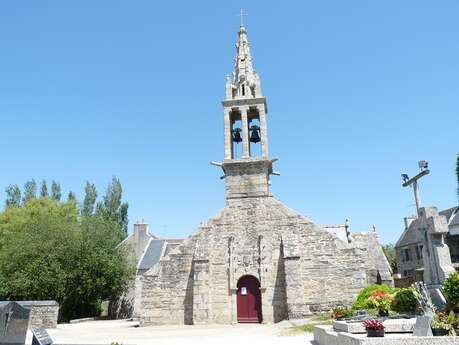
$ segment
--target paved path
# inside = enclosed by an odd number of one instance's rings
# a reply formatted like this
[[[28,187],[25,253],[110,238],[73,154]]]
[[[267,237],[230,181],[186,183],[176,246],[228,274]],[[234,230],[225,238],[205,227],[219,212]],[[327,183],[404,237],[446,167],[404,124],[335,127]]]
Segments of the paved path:
[[[167,345],[171,344],[176,345],[231,345],[255,345],[259,344],[266,345],[294,345],[298,344],[307,345],[311,344],[312,334],[303,334],[292,336],[280,336],[281,329],[289,325],[270,325],[247,324],[229,325],[205,325],[183,326],[163,326],[137,327],[137,322],[121,320],[111,320],[109,321],[93,321],[74,324],[60,324],[57,329],[47,330],[56,344],[109,344],[113,342],[118,342],[124,345]]]

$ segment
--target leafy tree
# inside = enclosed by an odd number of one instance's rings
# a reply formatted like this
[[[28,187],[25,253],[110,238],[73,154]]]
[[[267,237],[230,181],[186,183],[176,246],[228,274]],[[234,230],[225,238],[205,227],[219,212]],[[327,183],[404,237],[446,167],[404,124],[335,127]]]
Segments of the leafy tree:
[[[59,183],[53,180],[51,186],[51,198],[55,200],[60,201],[62,195],[61,192],[61,187]]]
[[[387,245],[382,245],[381,247],[390,265],[393,272],[393,273],[397,273],[397,269],[396,254],[395,248],[393,244],[385,244]]]
[[[0,300],[56,299],[61,307],[61,320],[65,321],[74,318],[92,316],[96,315],[100,301],[111,297],[123,289],[134,272],[128,262],[126,253],[118,249],[119,237],[123,231],[115,222],[111,222],[101,217],[78,217],[78,209],[74,199],[63,203],[50,198],[30,199],[22,208],[11,207],[0,213],[0,287]]]
[[[40,195],[42,198],[46,198],[50,196],[49,195],[46,181],[44,180],[42,180],[41,184],[41,188]]]
[[[21,199],[21,191],[18,185],[11,185],[7,187],[5,191],[6,191],[7,197],[5,203],[6,207],[12,206],[16,207],[20,207]]]
[[[86,182],[85,191],[85,195],[83,203],[82,211],[82,215],[85,216],[89,216],[93,214],[94,212],[94,207],[97,197],[97,191],[95,185],[88,181]]]
[[[34,198],[36,198],[37,189],[37,185],[35,180],[33,179],[28,181],[27,181],[24,186],[24,193],[23,202],[25,203],[30,200]]]
[[[102,202],[99,202],[96,207],[96,214],[99,215],[108,220],[113,221],[119,225],[123,229],[123,233],[122,238],[127,237],[128,223],[128,203],[122,201],[122,187],[120,181],[117,177],[113,177],[111,182],[108,186]]]
[[[68,198],[67,196],[68,201],[76,201],[76,197],[73,191],[70,191],[68,194]]]

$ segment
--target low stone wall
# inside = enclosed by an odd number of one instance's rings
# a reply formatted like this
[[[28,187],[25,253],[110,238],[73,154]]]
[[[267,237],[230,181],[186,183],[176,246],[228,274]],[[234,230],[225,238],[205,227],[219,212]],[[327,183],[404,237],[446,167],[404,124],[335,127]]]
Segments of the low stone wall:
[[[59,305],[56,301],[52,300],[45,301],[17,301],[20,305],[26,308],[30,308],[30,317],[29,328],[33,327],[42,328],[56,328],[58,319]]]

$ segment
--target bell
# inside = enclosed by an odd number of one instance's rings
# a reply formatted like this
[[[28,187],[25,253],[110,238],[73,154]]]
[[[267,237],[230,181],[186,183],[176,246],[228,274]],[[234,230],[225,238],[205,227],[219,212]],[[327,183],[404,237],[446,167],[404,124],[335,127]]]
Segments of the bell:
[[[259,129],[259,127],[255,125],[251,126],[250,129],[251,131],[250,142],[255,143],[256,143],[260,142]]]
[[[241,130],[240,128],[237,128],[233,129],[233,142],[238,143],[242,142],[242,138],[240,132],[241,134]]]

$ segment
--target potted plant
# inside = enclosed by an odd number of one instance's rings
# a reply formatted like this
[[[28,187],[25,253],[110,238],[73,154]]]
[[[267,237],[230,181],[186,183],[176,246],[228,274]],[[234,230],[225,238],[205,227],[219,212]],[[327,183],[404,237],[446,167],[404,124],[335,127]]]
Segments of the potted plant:
[[[390,294],[382,291],[375,291],[370,295],[368,299],[377,310],[378,310],[379,316],[386,317],[389,315],[389,311],[393,298],[394,297]]]
[[[436,313],[433,318],[431,324],[432,332],[434,336],[444,336],[449,335],[453,336],[456,335],[454,328],[455,319],[455,315],[453,311],[448,314],[441,312]]]
[[[368,319],[363,322],[364,325],[367,332],[367,337],[384,337],[385,333],[384,326],[382,322],[376,319]]]

